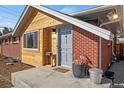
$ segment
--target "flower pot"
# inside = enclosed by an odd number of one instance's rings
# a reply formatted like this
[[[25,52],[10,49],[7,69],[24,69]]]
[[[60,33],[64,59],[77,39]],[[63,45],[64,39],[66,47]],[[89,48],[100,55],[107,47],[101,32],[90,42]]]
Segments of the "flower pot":
[[[74,77],[81,78],[85,77],[85,65],[83,64],[77,64],[73,63],[72,65],[72,69]]]

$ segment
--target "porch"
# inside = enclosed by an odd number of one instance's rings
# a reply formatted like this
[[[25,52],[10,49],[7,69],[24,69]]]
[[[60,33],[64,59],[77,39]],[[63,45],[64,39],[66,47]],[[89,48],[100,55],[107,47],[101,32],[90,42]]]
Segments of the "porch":
[[[98,85],[96,84],[92,84],[94,83],[90,82],[90,79],[89,78],[85,78],[79,79],[74,77],[72,73],[71,69],[68,69],[71,71],[65,72],[67,73],[62,73],[54,70],[52,70],[56,68],[52,68],[47,66],[42,66],[44,67],[33,68],[33,69],[17,72],[12,74],[12,84],[15,86],[13,87],[20,88],[18,87],[23,88],[21,87],[26,88],[101,88],[99,87],[104,88],[108,88],[110,84],[111,83],[98,84]]]
[[[27,70],[17,72],[13,73],[12,72],[11,78],[12,76],[12,83],[14,86],[15,87],[23,87],[27,88],[25,87],[38,88],[58,88],[56,87],[61,88],[109,88],[110,84],[110,80],[109,80],[105,78],[103,78],[102,83],[103,84],[93,84],[90,80],[89,78],[81,78],[83,79],[75,78],[73,75],[71,69],[69,69],[69,71],[65,73],[60,72],[53,70],[58,67],[54,67],[52,68],[47,66],[43,66],[43,67],[34,68]],[[109,70],[115,72],[115,81],[114,81],[115,83],[113,87],[118,88],[123,88],[124,86],[124,61],[119,61],[121,62],[115,63],[113,64]]]

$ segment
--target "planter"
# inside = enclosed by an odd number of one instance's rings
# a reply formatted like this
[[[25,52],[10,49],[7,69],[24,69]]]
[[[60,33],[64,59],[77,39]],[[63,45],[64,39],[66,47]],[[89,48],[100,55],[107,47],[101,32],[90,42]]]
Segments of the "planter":
[[[102,79],[103,72],[102,69],[94,68],[93,68],[89,70],[90,74],[90,78],[91,82],[95,83],[96,84],[100,84]]]
[[[72,65],[72,69],[74,77],[81,78],[85,77],[85,65],[83,64],[77,64],[73,63]]]

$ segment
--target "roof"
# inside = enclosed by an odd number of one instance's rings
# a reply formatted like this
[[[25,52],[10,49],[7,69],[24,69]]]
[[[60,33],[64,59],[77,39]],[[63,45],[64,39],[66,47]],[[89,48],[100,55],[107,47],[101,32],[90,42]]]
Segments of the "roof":
[[[111,9],[116,6],[119,6],[117,5],[100,5],[102,6],[98,6],[93,8],[88,9],[78,12],[70,14],[72,16],[79,16],[93,13],[103,11],[110,9]]]
[[[0,39],[5,38],[9,36],[12,36],[12,32],[5,34],[1,36],[0,35]]]
[[[31,6],[27,6],[25,10],[17,23],[12,34],[15,35],[16,35],[16,34],[19,30],[17,29],[21,28],[21,25],[23,21],[24,23],[23,19],[26,18],[28,18],[29,14],[26,13],[32,10],[31,9],[30,7],[37,9],[40,11],[55,17],[69,23],[81,28],[87,31],[103,38],[107,40],[111,40],[111,37],[113,37],[112,33],[109,31],[99,27],[83,21],[68,15],[54,10],[52,9],[50,9],[46,7],[38,5],[35,5]]]

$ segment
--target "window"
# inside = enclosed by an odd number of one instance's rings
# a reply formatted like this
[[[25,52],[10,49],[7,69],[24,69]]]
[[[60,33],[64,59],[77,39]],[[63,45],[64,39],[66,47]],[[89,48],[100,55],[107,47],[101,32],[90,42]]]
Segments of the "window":
[[[16,36],[15,38],[14,36],[12,39],[13,42],[16,42],[17,40]]]
[[[12,40],[13,43],[19,43],[19,37],[13,37]]]
[[[11,38],[9,38],[9,43],[11,43]]]
[[[5,44],[8,44],[8,39],[5,39]]]
[[[28,33],[25,33],[24,36],[24,48],[32,48],[37,49],[38,47],[38,32],[32,32]]]

